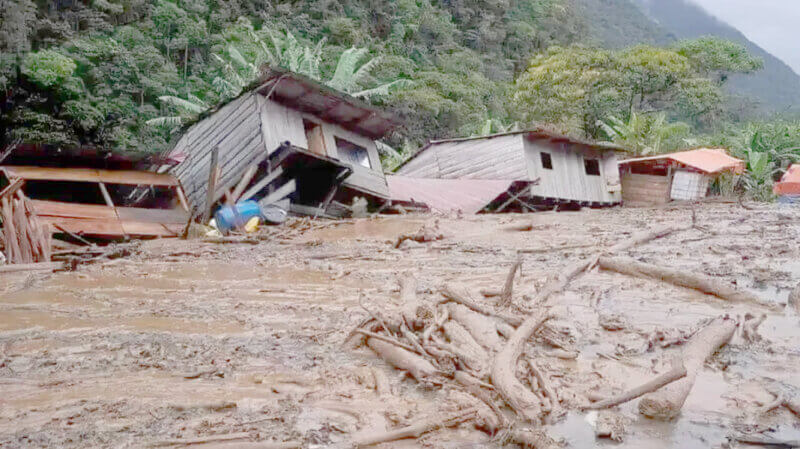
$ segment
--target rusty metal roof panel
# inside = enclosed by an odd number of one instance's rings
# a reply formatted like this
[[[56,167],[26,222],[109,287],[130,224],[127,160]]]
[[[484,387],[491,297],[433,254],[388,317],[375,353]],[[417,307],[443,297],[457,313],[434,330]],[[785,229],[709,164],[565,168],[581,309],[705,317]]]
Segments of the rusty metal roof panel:
[[[792,164],[778,183],[775,184],[773,190],[776,195],[800,195],[800,164]]]
[[[618,162],[620,166],[624,166],[634,164],[642,164],[666,162],[675,162],[708,174],[714,174],[726,171],[731,171],[735,173],[740,173],[744,171],[745,167],[744,161],[731,157],[722,149],[701,148],[692,150],[665,154],[654,156],[630,159]]]
[[[511,180],[444,179],[432,179],[416,178],[393,175],[386,175],[391,199],[395,201],[423,203],[432,209],[443,212],[454,211],[460,211],[471,214],[477,213],[509,189],[515,181]]]

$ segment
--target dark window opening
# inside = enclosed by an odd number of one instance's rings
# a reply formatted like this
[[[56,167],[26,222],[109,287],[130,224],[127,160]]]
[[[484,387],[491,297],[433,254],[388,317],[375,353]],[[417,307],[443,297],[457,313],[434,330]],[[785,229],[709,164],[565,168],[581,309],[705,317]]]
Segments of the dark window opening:
[[[339,159],[353,164],[362,166],[367,168],[371,168],[368,152],[365,148],[343,139],[336,137],[335,140]]]
[[[587,175],[594,176],[600,176],[600,167],[599,160],[595,159],[585,159],[584,161],[585,171]]]
[[[542,152],[541,151],[540,155],[542,166],[545,169],[551,170],[553,169],[552,160],[550,153]]]

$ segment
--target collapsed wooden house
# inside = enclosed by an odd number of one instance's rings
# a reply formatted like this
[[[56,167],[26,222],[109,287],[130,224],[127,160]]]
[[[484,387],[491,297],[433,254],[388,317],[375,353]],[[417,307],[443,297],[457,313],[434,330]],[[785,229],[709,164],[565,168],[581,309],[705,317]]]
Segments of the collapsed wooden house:
[[[745,166],[743,161],[730,156],[722,149],[701,148],[692,150],[624,160],[619,163],[622,183],[623,201],[625,205],[655,205],[664,204],[672,200],[695,200],[706,197],[711,180],[725,173],[736,175],[744,172]]]
[[[0,170],[0,205],[2,205],[3,241],[7,261],[11,263],[25,263],[49,260],[51,234],[63,234],[79,239],[85,236],[105,238],[148,237],[174,237],[180,235],[188,220],[188,205],[177,179],[170,175],[130,170],[111,170],[88,168],[61,168],[26,166],[2,166]]]
[[[616,155],[623,148],[607,143],[586,141],[538,129],[475,137],[432,141],[398,168],[397,174],[407,178],[455,180],[482,180],[505,181],[508,187],[514,182],[525,182],[522,191],[513,192],[513,197],[522,210],[545,208],[557,205],[574,205],[596,207],[615,205],[621,201],[620,188]]]
[[[331,211],[332,205],[346,205],[359,196],[376,205],[388,200],[389,193],[375,142],[399,124],[394,117],[346,94],[334,90],[299,74],[277,69],[264,69],[264,73],[253,88],[207,115],[186,130],[169,153],[169,157],[180,161],[171,171],[182,183],[190,205],[195,208],[195,214],[208,213],[216,202],[223,201],[229,204],[248,199],[257,199],[264,203],[271,203],[287,197],[290,210],[295,213],[321,215]]]

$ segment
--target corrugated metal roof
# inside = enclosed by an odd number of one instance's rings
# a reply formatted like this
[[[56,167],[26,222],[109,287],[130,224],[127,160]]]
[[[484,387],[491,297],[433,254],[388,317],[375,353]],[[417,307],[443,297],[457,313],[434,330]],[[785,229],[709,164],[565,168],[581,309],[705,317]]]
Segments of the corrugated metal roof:
[[[744,172],[745,164],[742,160],[731,157],[722,149],[701,148],[693,150],[671,153],[648,157],[637,158],[620,161],[618,165],[623,166],[632,164],[652,162],[657,163],[661,161],[673,161],[690,167],[708,174],[713,174],[725,171],[732,171],[738,173]]]
[[[774,185],[773,191],[777,195],[800,195],[800,164],[793,164],[782,177],[780,181]]]
[[[431,179],[415,178],[393,175],[386,175],[391,199],[397,201],[423,203],[434,210],[445,212],[459,210],[465,213],[472,214],[478,212],[509,189],[515,181],[511,180],[442,179]]]

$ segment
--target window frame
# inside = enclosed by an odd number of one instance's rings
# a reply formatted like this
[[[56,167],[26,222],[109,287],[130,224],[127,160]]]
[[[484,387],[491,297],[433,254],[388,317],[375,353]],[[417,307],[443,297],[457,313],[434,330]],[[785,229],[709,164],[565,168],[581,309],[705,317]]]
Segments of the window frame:
[[[553,170],[553,166],[552,155],[551,153],[543,151],[539,153],[540,157],[540,164],[544,170]]]
[[[584,171],[587,176],[598,176],[598,177],[602,176],[600,165],[600,159],[592,158],[587,158],[583,157],[584,165]]]
[[[367,147],[358,144],[342,137],[334,135],[334,141],[336,148],[338,159],[363,168],[373,170],[373,164]],[[343,152],[353,151],[354,150],[361,150],[364,152],[366,165],[361,162],[357,162],[348,157],[343,157]],[[343,143],[351,147],[349,148],[341,144]]]

